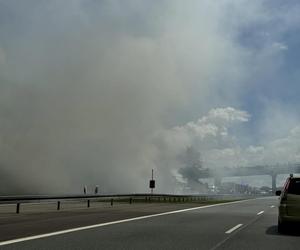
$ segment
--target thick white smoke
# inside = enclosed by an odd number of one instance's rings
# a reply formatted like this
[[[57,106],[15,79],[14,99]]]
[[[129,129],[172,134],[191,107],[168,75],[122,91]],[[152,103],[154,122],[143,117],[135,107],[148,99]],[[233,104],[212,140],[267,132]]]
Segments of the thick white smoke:
[[[176,164],[176,152],[167,147],[183,148],[195,144],[201,150],[206,147],[215,148],[215,154],[223,161],[223,154],[230,153],[229,144],[236,150],[237,144],[234,136],[229,136],[227,126],[233,122],[246,122],[249,118],[246,112],[231,108],[223,109],[214,109],[196,123],[191,122],[184,126],[177,126],[205,115],[213,107],[239,106],[243,82],[250,74],[249,65],[273,61],[272,52],[257,59],[257,55],[238,45],[237,36],[240,27],[265,20],[264,8],[259,2],[211,1],[125,1],[75,1],[0,1],[0,168],[2,193],[54,193],[61,192],[68,193],[81,192],[83,185],[99,185],[102,192],[143,192],[147,190],[147,182],[153,167],[158,174],[158,192],[174,192],[174,171]],[[159,141],[156,136],[174,126],[167,134],[168,143]],[[204,143],[196,142],[208,137],[213,139]],[[272,46],[273,50],[282,50],[282,46]],[[207,161],[216,161],[207,154]],[[172,132],[177,134],[172,139]]]

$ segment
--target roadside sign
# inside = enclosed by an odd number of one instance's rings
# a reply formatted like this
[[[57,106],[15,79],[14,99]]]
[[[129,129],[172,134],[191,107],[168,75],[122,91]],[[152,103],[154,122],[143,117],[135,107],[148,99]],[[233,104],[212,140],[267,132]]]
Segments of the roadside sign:
[[[155,187],[155,180],[150,180],[149,183],[149,187],[152,189],[156,188]]]

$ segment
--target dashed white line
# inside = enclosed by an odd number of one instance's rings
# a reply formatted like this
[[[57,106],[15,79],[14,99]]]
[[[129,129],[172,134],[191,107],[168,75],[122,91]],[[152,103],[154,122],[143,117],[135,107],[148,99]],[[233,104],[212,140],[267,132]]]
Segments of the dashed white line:
[[[239,224],[230,229],[225,232],[227,234],[229,234],[241,227],[243,224]]]
[[[256,214],[259,215],[260,215],[264,213],[264,211],[261,211]]]
[[[271,204],[270,208],[274,208],[276,206],[272,205]]]

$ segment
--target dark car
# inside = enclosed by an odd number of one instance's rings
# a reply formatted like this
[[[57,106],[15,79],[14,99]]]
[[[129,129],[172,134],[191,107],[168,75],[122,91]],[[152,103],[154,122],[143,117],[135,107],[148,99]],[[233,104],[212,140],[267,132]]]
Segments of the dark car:
[[[294,177],[291,173],[290,177],[288,177],[284,186],[283,191],[276,191],[276,195],[280,196],[279,210],[278,221],[278,230],[279,232],[283,232],[286,227],[286,224],[292,222],[300,222],[300,177]]]

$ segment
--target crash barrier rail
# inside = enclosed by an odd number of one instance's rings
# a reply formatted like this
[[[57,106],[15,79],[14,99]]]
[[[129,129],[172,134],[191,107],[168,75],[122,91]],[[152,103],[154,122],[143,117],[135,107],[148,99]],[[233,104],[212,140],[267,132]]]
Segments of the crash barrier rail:
[[[63,201],[75,201],[86,202],[86,206],[87,208],[91,207],[91,202],[108,202],[112,207],[115,202],[126,202],[130,204],[134,202],[178,202],[176,203],[185,202],[198,202],[218,200],[223,200],[244,199],[257,197],[257,195],[231,195],[233,194],[226,195],[222,194],[198,195],[186,195],[164,194],[111,194],[109,195],[64,195],[59,196],[41,195],[37,195],[29,196],[31,195],[17,196],[0,196],[0,204],[7,204],[16,205],[16,213],[20,213],[21,209],[21,204],[39,203],[56,202],[56,209],[59,210],[61,209]]]

